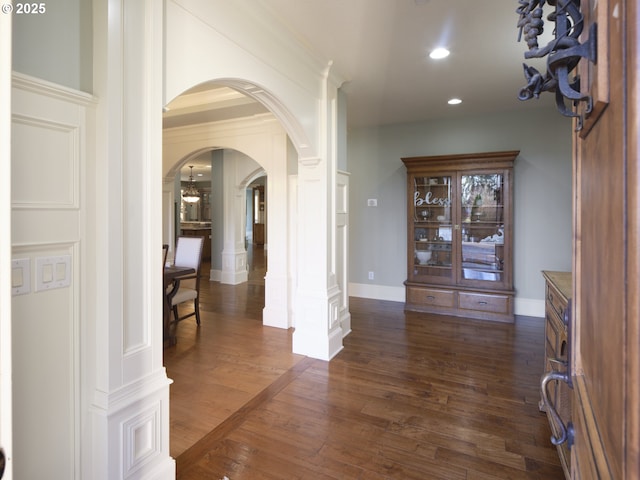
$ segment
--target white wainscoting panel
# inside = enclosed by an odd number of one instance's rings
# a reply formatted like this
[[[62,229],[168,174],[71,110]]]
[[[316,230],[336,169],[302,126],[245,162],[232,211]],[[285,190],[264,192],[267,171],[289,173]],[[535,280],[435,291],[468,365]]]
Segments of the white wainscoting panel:
[[[90,95],[19,74],[14,74],[12,96],[12,258],[28,258],[29,272],[23,278],[29,282],[28,293],[12,297],[12,310],[14,429],[14,477],[28,479],[72,480],[80,478],[81,439],[81,376],[80,347],[82,300],[82,224],[86,207],[82,201],[81,171],[86,160],[87,112],[94,99]],[[64,264],[64,270],[58,270],[58,263]]]
[[[160,422],[161,416],[161,403],[159,402],[144,411],[124,422],[122,429],[124,433],[124,465],[123,478],[130,478],[134,473],[142,468],[162,453],[161,428]]]
[[[13,116],[12,132],[12,202],[14,207],[47,209],[56,208],[78,208],[79,190],[78,173],[80,148],[78,126],[17,114]]]
[[[14,471],[17,478],[29,478],[76,479],[76,465],[79,460],[80,401],[79,354],[79,294],[77,281],[72,281],[69,287],[35,292],[35,259],[43,256],[66,255],[76,259],[78,255],[78,243],[64,245],[49,244],[13,247],[14,258],[30,258],[30,273],[31,293],[14,297],[12,301],[13,319],[13,337],[14,457]]]

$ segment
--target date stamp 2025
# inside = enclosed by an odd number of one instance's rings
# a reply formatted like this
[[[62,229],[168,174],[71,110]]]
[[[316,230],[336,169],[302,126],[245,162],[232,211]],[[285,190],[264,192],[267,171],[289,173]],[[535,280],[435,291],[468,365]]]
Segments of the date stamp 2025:
[[[46,3],[42,2],[38,3],[34,2],[35,3],[5,3],[1,4],[0,9],[1,13],[8,14],[13,13],[17,15],[32,15],[45,14],[47,9],[46,7]]]

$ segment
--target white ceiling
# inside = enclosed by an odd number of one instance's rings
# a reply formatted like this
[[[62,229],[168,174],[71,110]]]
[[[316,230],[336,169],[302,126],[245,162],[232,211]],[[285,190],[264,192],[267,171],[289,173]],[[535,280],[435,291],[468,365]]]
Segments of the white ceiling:
[[[320,57],[332,61],[336,69],[347,81],[342,87],[347,99],[347,122],[349,128],[393,124],[462,116],[480,116],[484,113],[520,109],[525,113],[532,108],[554,108],[552,95],[547,94],[539,100],[518,101],[518,92],[526,83],[522,67],[526,43],[518,42],[517,15],[518,0],[254,0],[261,3],[288,29]],[[227,89],[211,90],[206,86],[201,86],[170,103],[164,122],[165,127],[244,116],[265,112],[263,107],[240,94]],[[452,52],[448,58],[437,61],[429,59],[428,52],[437,46],[445,46]],[[460,105],[451,106],[446,103],[452,96],[463,100]],[[543,61],[526,61],[545,72]],[[549,24],[542,45],[547,43],[552,28]]]
[[[463,115],[480,115],[486,112],[530,107],[517,99],[518,90],[525,85],[522,66],[526,44],[518,41],[517,14],[518,0],[262,0],[293,31],[303,38],[324,57],[333,61],[335,66],[348,80],[343,89],[347,94],[349,127],[392,124]],[[437,46],[446,46],[452,54],[444,60],[432,61],[427,54]],[[462,98],[463,104],[453,107],[446,103],[452,97]]]

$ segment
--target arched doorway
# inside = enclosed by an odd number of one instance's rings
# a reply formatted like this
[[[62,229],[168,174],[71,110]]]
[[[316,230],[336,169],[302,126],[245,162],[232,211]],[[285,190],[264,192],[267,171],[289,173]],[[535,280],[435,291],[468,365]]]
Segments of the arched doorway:
[[[346,276],[348,259],[346,242],[336,241],[336,235],[345,229],[341,222],[347,215],[337,215],[336,208],[346,207],[344,192],[338,190],[338,175],[335,148],[323,149],[320,155],[314,153],[314,143],[308,137],[308,131],[280,99],[266,88],[242,79],[225,77],[200,83],[188,91],[189,95],[204,95],[208,88],[219,90],[221,86],[241,97],[249,97],[271,112],[239,118],[230,118],[228,109],[222,109],[227,115],[226,120],[163,129],[163,158],[165,182],[175,174],[171,166],[177,158],[182,158],[190,152],[215,145],[240,152],[254,159],[265,168],[270,183],[278,188],[268,188],[271,227],[268,235],[281,238],[269,238],[271,264],[265,280],[265,305],[263,320],[265,325],[288,328],[296,324],[292,351],[327,360],[342,350],[342,339],[350,330]],[[336,128],[337,112],[328,112],[327,123],[320,131],[324,136],[327,127]],[[236,264],[242,261],[237,255],[226,260]],[[337,90],[329,89],[322,94],[337,95]],[[338,141],[337,135],[331,137],[331,144]],[[167,107],[170,114],[174,108],[170,102]],[[333,101],[328,110],[337,108]],[[297,318],[304,318],[306,322],[298,323]]]
[[[267,112],[256,115],[197,124],[183,124],[163,129],[163,154],[165,169],[163,188],[164,233],[165,241],[171,242],[172,232],[166,225],[170,224],[176,199],[175,180],[178,171],[195,156],[212,149],[222,157],[222,172],[224,223],[224,235],[221,278],[221,282],[234,284],[246,281],[246,254],[244,242],[244,222],[246,207],[244,200],[246,184],[262,172],[268,177],[265,187],[267,211],[270,227],[265,240],[269,246],[270,267],[265,278],[265,307],[263,313],[263,321],[265,325],[287,328],[293,326],[293,302],[295,285],[292,280],[292,244],[294,240],[293,226],[297,222],[292,217],[291,204],[296,204],[291,188],[291,178],[296,176],[297,155],[285,131],[275,117]],[[187,95],[192,95],[191,102],[195,101],[193,95],[212,98],[200,85],[195,94],[188,91]],[[168,109],[176,117],[176,109],[171,102]],[[233,95],[226,93],[225,101]]]
[[[267,179],[265,170],[254,161],[236,151],[214,149],[203,152],[199,150],[197,158],[189,155],[178,171],[191,173],[189,166],[196,164],[195,172],[200,171],[208,165],[210,170],[205,182],[194,182],[201,195],[208,188],[209,197],[201,196],[200,200],[210,199],[211,216],[209,225],[211,261],[203,261],[203,271],[200,282],[200,326],[196,326],[193,320],[179,323],[175,331],[178,342],[164,350],[164,364],[168,374],[174,382],[170,392],[170,446],[172,456],[178,457],[269,383],[271,379],[263,370],[276,371],[290,367],[294,357],[289,348],[291,332],[283,329],[266,329],[261,326],[264,306],[266,265],[265,246],[246,241],[246,227],[254,217],[253,189],[264,191]],[[244,281],[233,281],[236,277],[233,272],[226,274],[222,270],[227,247],[241,249],[245,259]],[[185,233],[185,228],[201,227],[203,218],[192,219],[182,209],[177,208],[183,215],[175,219],[177,232]],[[173,184],[174,196],[180,205],[180,193],[185,185],[178,174]],[[263,196],[256,204],[257,216],[262,222],[266,217],[266,211],[260,212],[261,203],[266,207]],[[199,213],[205,210],[204,205],[197,205]],[[247,201],[247,192],[251,192],[251,203]],[[263,343],[266,336],[272,338],[267,344]],[[242,191],[244,191],[244,210],[242,203]],[[243,233],[235,239],[233,233]],[[238,383],[238,378],[245,378],[243,382]],[[228,214],[235,218],[224,218]]]

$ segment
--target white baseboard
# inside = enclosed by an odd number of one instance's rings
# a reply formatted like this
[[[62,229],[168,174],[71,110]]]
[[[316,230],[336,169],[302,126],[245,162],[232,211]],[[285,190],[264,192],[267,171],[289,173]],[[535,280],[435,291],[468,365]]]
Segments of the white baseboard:
[[[542,299],[537,299],[521,298],[516,296],[514,306],[514,311],[516,315],[536,317],[545,318],[545,301]]]
[[[405,287],[398,287],[378,285],[367,284],[349,283],[348,287],[350,296],[356,297],[390,301],[402,302],[406,302]],[[515,297],[514,312],[517,315],[545,318],[545,304],[544,300]]]

